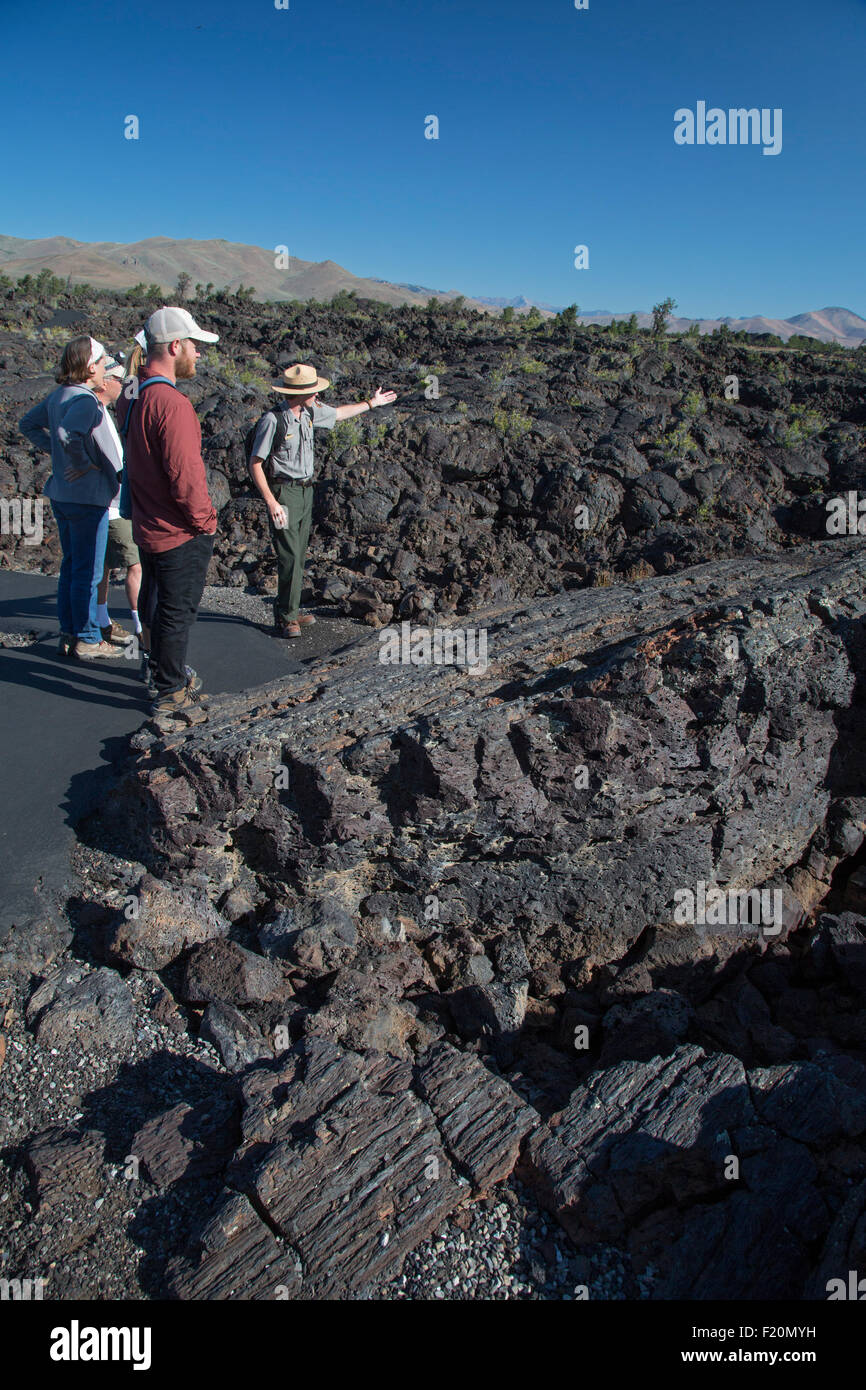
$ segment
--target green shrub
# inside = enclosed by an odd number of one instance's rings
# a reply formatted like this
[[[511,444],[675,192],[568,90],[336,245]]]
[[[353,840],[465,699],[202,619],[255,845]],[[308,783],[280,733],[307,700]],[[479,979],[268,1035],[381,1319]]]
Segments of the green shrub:
[[[530,417],[515,410],[511,411],[498,409],[494,412],[493,421],[494,427],[503,439],[510,439],[514,440],[522,438],[531,428],[532,421]]]
[[[252,385],[257,386],[260,390],[267,391],[270,389],[270,382],[263,376],[259,373],[245,367],[238,374],[238,379],[242,385]]]
[[[667,321],[676,306],[676,301],[669,297],[652,307],[652,332],[654,336],[661,337],[665,333]]]
[[[697,444],[684,423],[680,423],[657,440],[657,446],[664,451],[666,460],[669,463],[681,458],[696,454],[700,451]]]
[[[595,367],[594,363],[590,363],[590,372],[594,379],[619,382],[632,376],[634,371],[633,363],[630,356],[622,359],[622,363],[615,357],[609,359],[607,365]]]
[[[694,420],[706,412],[706,403],[700,391],[694,389],[686,393],[680,404],[680,411],[686,419]]]
[[[791,418],[781,436],[782,447],[792,448],[812,438],[826,428],[826,422],[818,411],[803,405],[793,405],[791,409]]]
[[[781,357],[774,357],[768,364],[767,368],[768,372],[774,375],[780,382],[785,383],[789,380],[789,372],[788,365]]]
[[[332,454],[338,454],[349,448],[354,448],[360,445],[362,438],[362,432],[360,427],[354,419],[338,421],[334,427],[328,434],[328,440]]]
[[[789,337],[787,346],[796,350],[818,353],[830,353],[844,349],[841,344],[834,342],[828,342],[805,335],[794,334]]]

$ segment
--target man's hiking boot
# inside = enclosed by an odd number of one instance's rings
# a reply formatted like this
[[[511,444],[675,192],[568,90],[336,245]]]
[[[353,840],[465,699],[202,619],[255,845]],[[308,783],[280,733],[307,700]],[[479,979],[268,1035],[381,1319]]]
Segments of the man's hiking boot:
[[[189,686],[185,686],[182,690],[159,696],[153,702],[151,709],[153,722],[161,732],[168,732],[181,725],[190,725],[205,722],[209,716],[203,702],[203,697],[191,690]]]
[[[99,658],[123,658],[124,650],[122,646],[104,641],[97,643],[87,643],[80,640],[76,641],[72,650],[72,654],[76,659],[87,660]]]
[[[299,615],[296,621],[299,626],[302,627],[315,624],[316,619],[312,614],[304,613]]]
[[[281,639],[296,638],[301,637],[301,627],[297,621],[287,622],[275,621],[274,628],[274,636]]]
[[[122,627],[111,619],[109,625],[100,629],[103,641],[121,645],[125,645],[130,637],[135,635]]]
[[[158,693],[155,679],[154,668],[151,663],[149,653],[143,653],[140,671],[140,676],[145,685],[147,694],[152,701],[156,699]],[[201,692],[203,681],[192,666],[185,665],[184,669],[186,678],[185,688],[193,694]]]

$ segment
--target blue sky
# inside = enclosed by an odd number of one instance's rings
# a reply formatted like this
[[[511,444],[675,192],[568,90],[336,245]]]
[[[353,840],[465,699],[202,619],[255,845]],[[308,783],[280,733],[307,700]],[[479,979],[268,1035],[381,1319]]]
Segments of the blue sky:
[[[763,313],[774,317],[839,304],[865,316],[866,0],[726,0],[593,0],[580,12],[571,0],[428,0],[293,0],[281,11],[269,0],[184,0],[178,6],[2,0],[0,33],[7,56],[0,105],[3,180],[0,232],[25,238],[63,234],[82,240],[132,241],[155,235],[225,239],[288,249],[305,260],[333,259],[358,274],[483,295],[527,298],[619,312],[647,308],[669,294],[688,317]],[[708,106],[783,109],[783,151],[767,157],[759,145],[675,145],[674,111],[704,100]],[[139,117],[140,140],[124,140],[124,117]],[[576,244],[589,246],[589,270],[573,268]],[[423,138],[427,115],[439,116],[440,139]]]

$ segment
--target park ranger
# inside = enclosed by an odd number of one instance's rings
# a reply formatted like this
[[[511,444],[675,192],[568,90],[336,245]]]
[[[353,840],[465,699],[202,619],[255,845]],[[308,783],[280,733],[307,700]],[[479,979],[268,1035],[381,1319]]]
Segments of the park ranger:
[[[302,627],[316,622],[312,614],[299,612],[304,566],[311,526],[314,477],[314,428],[331,429],[339,421],[394,402],[397,392],[378,389],[363,402],[335,407],[318,402],[318,393],[329,387],[329,380],[319,376],[314,367],[297,363],[284,371],[282,382],[272,387],[276,393],[287,398],[287,405],[267,412],[257,424],[250,447],[249,472],[268,509],[271,537],[277,559],[278,589],[275,604],[274,635],[285,638],[300,637]]]

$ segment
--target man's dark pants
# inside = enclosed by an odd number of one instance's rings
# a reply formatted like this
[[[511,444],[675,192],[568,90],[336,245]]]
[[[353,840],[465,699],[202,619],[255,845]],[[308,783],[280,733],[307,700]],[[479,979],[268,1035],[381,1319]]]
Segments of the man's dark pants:
[[[151,633],[151,663],[155,670],[155,680],[158,697],[183,689],[187,679],[185,669],[189,632],[196,618],[206,580],[207,571],[214,544],[214,535],[200,534],[167,551],[153,553],[140,548],[143,576],[157,590],[157,601]]]

